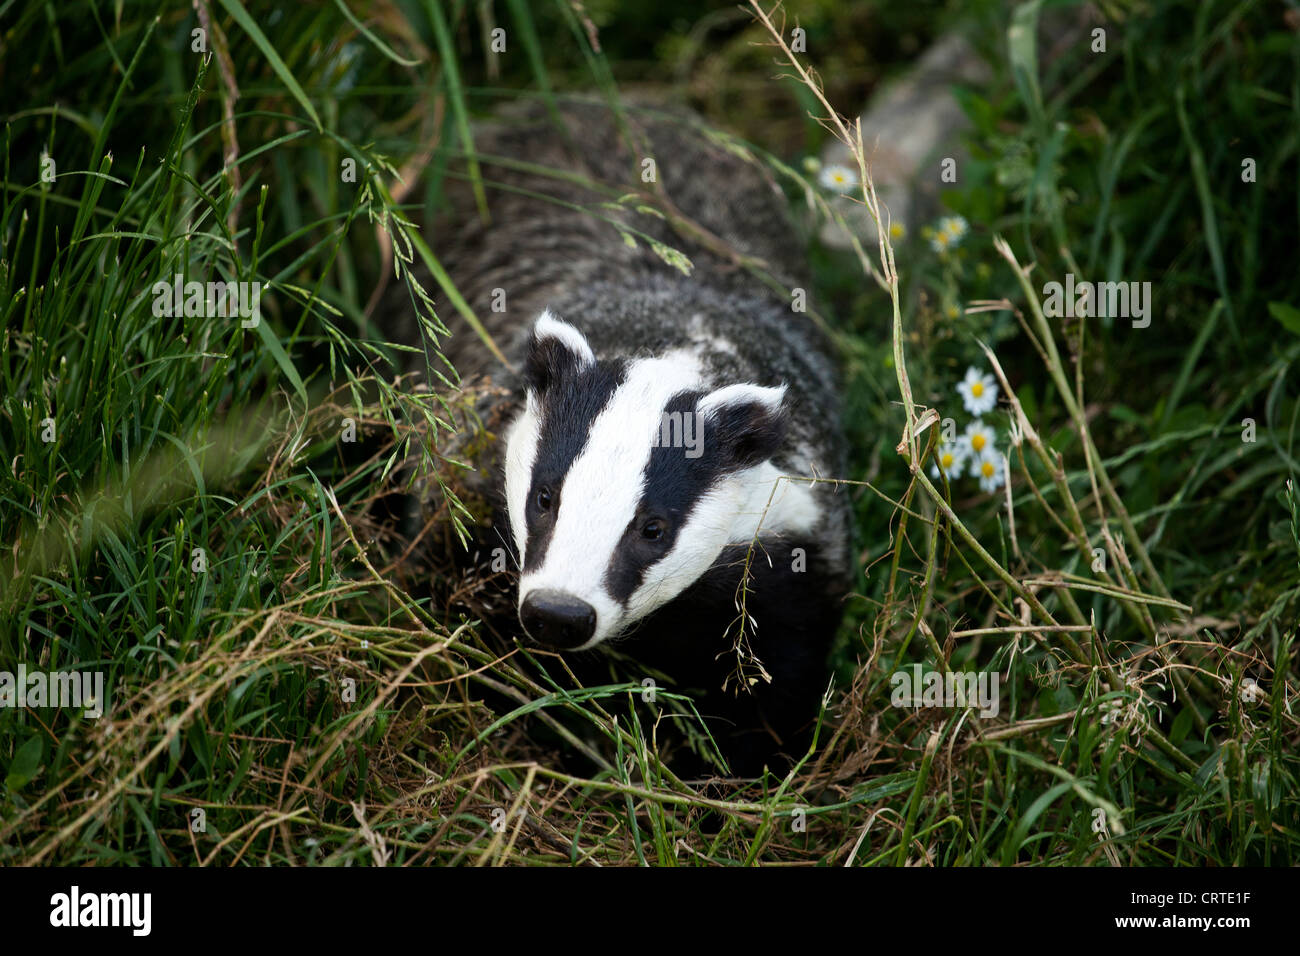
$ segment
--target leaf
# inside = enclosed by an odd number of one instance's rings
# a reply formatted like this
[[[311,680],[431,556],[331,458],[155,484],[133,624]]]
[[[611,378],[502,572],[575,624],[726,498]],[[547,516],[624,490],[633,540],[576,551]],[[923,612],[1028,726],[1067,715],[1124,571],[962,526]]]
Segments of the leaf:
[[[648,236],[652,250],[667,264],[677,269],[685,275],[690,275],[694,265],[687,256],[678,250]]]
[[[305,386],[303,381],[281,343],[266,321],[259,321],[256,327],[257,332],[278,366],[292,385],[299,396],[306,404],[309,400]]]
[[[17,751],[12,761],[5,781],[7,787],[15,790],[19,789],[29,782],[37,773],[43,752],[43,742],[41,737],[38,733],[24,743]]]
[[[490,221],[482,177],[472,137],[464,87],[452,35],[438,0],[426,0],[426,5],[441,60],[442,74],[447,84],[447,94],[453,117],[464,152],[467,168],[480,217],[484,223]]]
[[[1036,44],[1038,21],[1041,0],[1031,0],[1017,7],[1013,14],[1007,36],[1010,61],[1015,82],[1032,120],[1041,127],[1045,121],[1038,77],[1038,66]]]
[[[420,61],[415,59],[407,59],[400,56],[369,30],[356,17],[346,5],[343,0],[335,0],[335,5],[353,25],[381,54],[400,65],[411,67],[420,65]]]
[[[1137,426],[1141,426],[1145,424],[1145,418],[1130,408],[1120,403],[1115,403],[1109,410],[1110,416],[1116,420],[1124,423]]]
[[[1174,721],[1169,734],[1170,741],[1177,746],[1183,742],[1192,726],[1193,714],[1192,706],[1188,705],[1182,709]]]
[[[1271,315],[1293,334],[1300,335],[1300,309],[1281,302],[1268,302],[1268,309]]]
[[[513,367],[493,338],[465,300],[452,281],[449,275],[420,236],[412,233],[409,237],[411,243],[434,278],[457,310],[496,358],[507,368]]]
[[[221,4],[238,24],[249,36],[266,57],[273,71],[277,74],[293,96],[302,106],[315,124],[318,130],[322,129],[321,121],[310,101],[290,70],[280,57],[266,36],[253,20],[239,0],[220,0]]]

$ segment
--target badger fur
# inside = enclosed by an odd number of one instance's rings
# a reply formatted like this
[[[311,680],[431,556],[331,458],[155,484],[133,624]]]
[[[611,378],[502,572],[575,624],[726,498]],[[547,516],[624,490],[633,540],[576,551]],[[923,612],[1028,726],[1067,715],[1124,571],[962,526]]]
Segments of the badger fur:
[[[436,225],[432,243],[456,286],[514,365],[519,406],[505,434],[498,526],[520,572],[516,605],[520,630],[541,644],[575,653],[610,646],[689,688],[734,771],[749,775],[803,754],[827,683],[827,656],[851,579],[847,496],[826,479],[846,474],[836,374],[827,342],[811,320],[740,265],[756,264],[788,290],[803,287],[800,246],[778,189],[752,161],[705,135],[690,116],[637,110],[616,118],[601,105],[565,105],[559,118],[531,107],[478,131],[475,141],[488,185],[490,221],[479,217],[463,192]],[[443,349],[463,374],[493,367],[475,334],[460,326]],[[742,633],[763,671],[737,687],[735,644]],[[656,196],[662,207],[691,221],[685,229],[637,208]],[[692,264],[689,275],[665,260],[664,246],[683,252]],[[440,318],[456,316],[450,302],[438,300]],[[649,167],[662,190],[641,181]]]

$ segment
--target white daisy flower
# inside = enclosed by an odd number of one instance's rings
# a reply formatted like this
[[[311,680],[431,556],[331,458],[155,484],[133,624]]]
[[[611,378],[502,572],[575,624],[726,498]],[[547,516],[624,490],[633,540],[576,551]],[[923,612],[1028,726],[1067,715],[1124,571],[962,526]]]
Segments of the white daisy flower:
[[[965,409],[973,415],[979,416],[991,411],[997,404],[998,386],[992,374],[982,374],[974,367],[968,367],[964,380],[957,385],[957,389],[962,398]]]
[[[847,166],[836,164],[832,164],[824,167],[821,171],[819,179],[823,187],[839,193],[849,193],[857,184],[857,177],[855,172]]]
[[[981,490],[991,493],[997,490],[1003,483],[1003,466],[1001,453],[989,446],[989,450],[974,461],[972,468],[973,476],[978,477]]]
[[[960,478],[967,457],[966,446],[958,442],[956,443],[941,443],[936,450],[935,456],[936,460],[930,467],[930,475],[938,480],[940,465],[950,481]]]
[[[950,245],[954,246],[959,244],[969,230],[967,222],[963,217],[956,215],[941,219],[938,225],[938,231],[946,235]]]
[[[964,454],[976,459],[983,455],[996,453],[996,435],[993,429],[982,422],[977,420],[969,424],[960,438],[960,442]]]

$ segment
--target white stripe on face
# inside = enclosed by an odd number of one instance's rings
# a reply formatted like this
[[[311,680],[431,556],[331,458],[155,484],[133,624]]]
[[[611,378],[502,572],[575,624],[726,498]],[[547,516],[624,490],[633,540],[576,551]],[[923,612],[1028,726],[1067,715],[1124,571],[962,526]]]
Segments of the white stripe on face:
[[[506,475],[507,509],[520,566],[524,562],[527,537],[526,510],[533,466],[537,456],[541,425],[536,398],[530,393],[527,397],[524,410],[513,423],[505,436],[506,446]]]
[[[571,465],[559,490],[559,506],[550,540],[540,567],[522,577],[519,590],[521,603],[533,589],[546,588],[566,592],[591,604],[597,611],[596,633],[581,649],[592,647],[618,631],[624,619],[623,607],[609,595],[604,582],[606,572],[644,493],[644,472],[661,425],[664,406],[676,393],[702,388],[700,364],[684,352],[669,356],[636,360],[628,366],[625,379],[592,424],[585,447]],[[532,468],[540,425],[526,410],[517,427],[520,447],[518,461],[506,465]],[[511,517],[521,555],[525,539],[523,495],[516,506],[511,501]],[[518,485],[529,488],[528,473],[525,469]],[[513,459],[516,434],[512,430],[509,457]]]
[[[644,581],[627,602],[626,615],[629,620],[637,620],[670,601],[701,577],[716,560],[724,547],[733,544],[748,545],[761,532],[765,535],[808,535],[821,517],[810,483],[782,479],[782,473],[769,461],[720,479],[695,505],[668,555],[647,569]]]
[[[537,462],[543,424],[544,402],[536,391],[540,386],[531,376],[530,371],[549,381],[564,367],[570,370],[566,374],[587,369],[597,362],[586,339],[579,330],[555,316],[549,309],[544,309],[532,327],[528,359],[525,363],[524,379],[528,382],[525,408],[512,424],[506,436],[506,476],[505,486],[507,506],[520,565],[524,563],[528,532],[526,517],[532,472]]]

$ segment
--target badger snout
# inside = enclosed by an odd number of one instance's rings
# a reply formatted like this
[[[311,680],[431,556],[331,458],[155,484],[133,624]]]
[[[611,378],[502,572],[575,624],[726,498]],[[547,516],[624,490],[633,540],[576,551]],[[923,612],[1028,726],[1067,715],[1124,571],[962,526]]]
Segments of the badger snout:
[[[559,649],[573,649],[589,642],[595,632],[597,615],[593,606],[571,594],[553,589],[535,589],[527,594],[520,607],[520,620],[527,633],[537,642]]]

